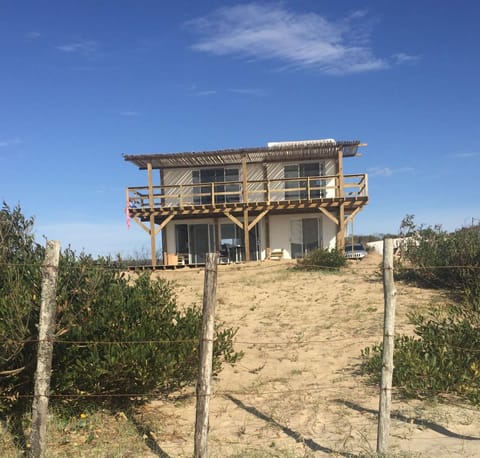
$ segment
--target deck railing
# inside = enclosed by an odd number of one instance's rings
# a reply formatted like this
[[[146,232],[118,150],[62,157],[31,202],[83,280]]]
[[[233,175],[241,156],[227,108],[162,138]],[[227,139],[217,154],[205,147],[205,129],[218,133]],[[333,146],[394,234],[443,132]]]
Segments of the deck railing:
[[[327,198],[343,198],[368,197],[368,176],[365,174],[343,175],[343,181],[338,175],[258,180],[248,180],[246,184],[242,181],[233,181],[154,186],[128,187],[127,191],[128,207],[134,209],[177,207],[182,208],[186,206],[231,204],[249,202],[260,202],[268,204],[275,202],[298,200],[311,202],[315,200]]]

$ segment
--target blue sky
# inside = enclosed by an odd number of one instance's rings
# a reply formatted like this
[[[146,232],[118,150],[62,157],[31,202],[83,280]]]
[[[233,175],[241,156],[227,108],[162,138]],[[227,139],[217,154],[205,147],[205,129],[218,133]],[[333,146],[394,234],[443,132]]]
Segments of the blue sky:
[[[370,173],[370,203],[355,220],[356,233],[396,232],[405,213],[415,214],[418,223],[441,224],[450,230],[480,218],[478,174],[480,167],[480,147],[477,142],[480,114],[479,3],[472,1],[452,2],[444,0],[368,1],[357,0],[336,2],[298,0],[275,2],[112,0],[0,1],[0,197],[12,206],[20,202],[25,214],[35,216],[38,239],[44,236],[95,254],[138,254],[150,247],[147,235],[135,224],[127,231],[124,216],[125,187],[146,185],[146,174],[122,159],[122,154],[203,150],[266,145],[268,141],[332,138],[367,142],[362,157],[345,160],[346,173]]]

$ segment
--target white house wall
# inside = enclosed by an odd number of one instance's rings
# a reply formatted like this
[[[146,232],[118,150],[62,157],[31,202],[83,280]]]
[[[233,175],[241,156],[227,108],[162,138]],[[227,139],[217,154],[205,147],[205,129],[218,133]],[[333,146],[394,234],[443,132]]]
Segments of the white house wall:
[[[170,188],[165,188],[165,206],[174,206],[179,205],[179,200],[177,196],[180,190],[178,186],[183,185],[182,193],[187,196],[184,200],[183,204],[193,204],[193,189],[187,185],[192,184],[192,171],[199,168],[174,168],[163,170],[163,186],[173,186]],[[264,190],[264,185],[263,164],[259,163],[247,164],[247,174],[249,197],[249,201],[265,201],[267,196]],[[269,180],[273,180],[270,184],[270,201],[277,201],[284,200],[285,196],[284,182],[279,180],[284,180],[284,169],[285,165],[293,164],[299,162],[280,162],[278,163],[267,163],[267,176]],[[335,161],[332,159],[323,161],[325,169],[325,175],[334,175],[337,173]],[[326,190],[326,197],[335,197],[335,179],[330,179],[325,182]],[[239,181],[243,180],[241,164],[237,166],[227,166],[230,168],[239,168]]]

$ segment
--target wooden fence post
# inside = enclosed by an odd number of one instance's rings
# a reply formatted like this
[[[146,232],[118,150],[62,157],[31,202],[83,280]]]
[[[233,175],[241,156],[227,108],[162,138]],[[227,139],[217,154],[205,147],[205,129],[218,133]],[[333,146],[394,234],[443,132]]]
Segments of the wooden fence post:
[[[60,242],[56,241],[47,241],[45,260],[43,264],[43,274],[41,296],[41,303],[39,325],[39,337],[37,357],[37,367],[35,377],[34,395],[32,409],[32,422],[31,445],[32,453],[35,458],[43,458],[45,454],[48,407],[53,348],[53,343],[55,323],[56,305],[56,293],[57,273],[59,261],[60,246]]]
[[[215,309],[217,278],[218,258],[218,253],[208,253],[206,260],[204,286],[202,334],[200,345],[200,360],[197,385],[196,390],[196,412],[194,454],[194,458],[206,458],[208,451],[209,406],[211,393],[211,384],[213,352]]]
[[[393,273],[393,240],[389,238],[384,239],[383,258],[384,303],[385,304],[384,315],[384,330],[382,360],[382,368],[380,392],[378,424],[377,443],[377,453],[384,456],[388,451],[389,434],[390,424],[391,396],[393,369],[394,337],[395,305],[396,299],[396,292]]]

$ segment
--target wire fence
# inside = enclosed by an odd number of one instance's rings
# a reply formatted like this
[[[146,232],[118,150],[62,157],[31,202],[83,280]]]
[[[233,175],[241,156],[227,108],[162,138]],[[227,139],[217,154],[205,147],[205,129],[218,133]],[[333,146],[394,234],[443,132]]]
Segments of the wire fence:
[[[344,454],[353,449],[359,449],[359,440],[375,441],[377,409],[371,406],[378,389],[365,384],[365,379],[350,369],[333,375],[321,367],[316,375],[311,368],[317,363],[326,362],[321,358],[342,358],[351,363],[358,364],[359,350],[381,340],[382,332],[364,332],[360,335],[351,335],[343,337],[262,339],[259,332],[259,339],[234,338],[235,349],[246,351],[256,349],[271,351],[276,348],[286,351],[313,345],[315,353],[290,362],[288,374],[275,377],[273,372],[263,380],[258,375],[262,373],[261,365],[285,364],[284,359],[278,361],[272,353],[256,361],[256,367],[247,368],[241,361],[234,370],[239,372],[237,379],[242,379],[242,373],[257,377],[253,381],[249,379],[245,387],[214,388],[212,392],[212,405],[211,444],[214,450],[222,450],[229,447],[246,447],[250,449],[258,446],[260,451],[271,446],[272,442],[294,447],[298,445],[311,452],[335,453]],[[394,436],[405,435],[407,441],[479,441],[480,436],[456,433],[441,427],[439,422],[418,418],[418,411],[410,416],[400,412],[408,410],[409,406],[401,400],[396,400],[399,412],[392,414]],[[111,345],[174,345],[183,343],[198,344],[198,339],[85,340],[69,340],[59,336],[53,339],[1,339],[0,345],[15,345],[38,344],[49,341],[55,345],[75,345],[88,346]],[[226,288],[238,284],[238,280],[222,279],[222,273],[235,269],[255,275],[262,273],[274,275],[276,271],[290,269],[293,265],[281,263],[268,265],[232,265],[220,271],[219,287]],[[128,398],[159,399],[159,392],[141,393],[52,393],[48,396],[53,399],[104,398]],[[301,431],[307,423],[292,418],[292,410],[311,416],[313,423],[322,424],[316,411],[322,402],[327,404],[326,413],[332,424],[324,424],[322,431]],[[376,277],[376,282],[380,283],[380,267],[365,266],[356,264],[355,271],[364,271]],[[409,268],[409,270],[442,269],[480,269],[476,266],[433,266]],[[475,417],[472,421],[480,421],[480,414],[476,409],[459,402],[450,401],[449,405],[471,411]],[[124,273],[125,267],[109,266],[77,266],[81,269],[108,270]],[[222,423],[227,417],[232,431],[229,436],[218,438],[214,434],[222,434]],[[302,405],[301,401],[294,399],[298,395],[306,395],[315,398],[310,404]],[[34,263],[30,264],[0,263],[4,266],[19,268],[38,266]],[[308,323],[302,327],[302,331],[319,332],[319,326]],[[480,353],[480,349],[454,346],[458,350]],[[168,441],[159,437],[158,442],[159,447],[168,447]],[[19,394],[18,398],[33,399],[37,394]],[[301,385],[302,372],[309,373],[305,385]],[[250,405],[254,398],[265,398],[260,404]],[[187,428],[184,439],[187,443],[192,440]],[[334,406],[343,412],[330,413]],[[435,431],[436,435],[428,435],[422,431]],[[422,426],[423,430],[419,432],[412,425]],[[353,357],[350,352],[352,347],[356,347]],[[302,370],[301,365],[308,366],[309,370]],[[330,270],[330,266],[324,266],[322,270]],[[352,428],[347,435],[345,427]],[[364,396],[369,402],[364,403]],[[263,437],[254,439],[259,434]]]

